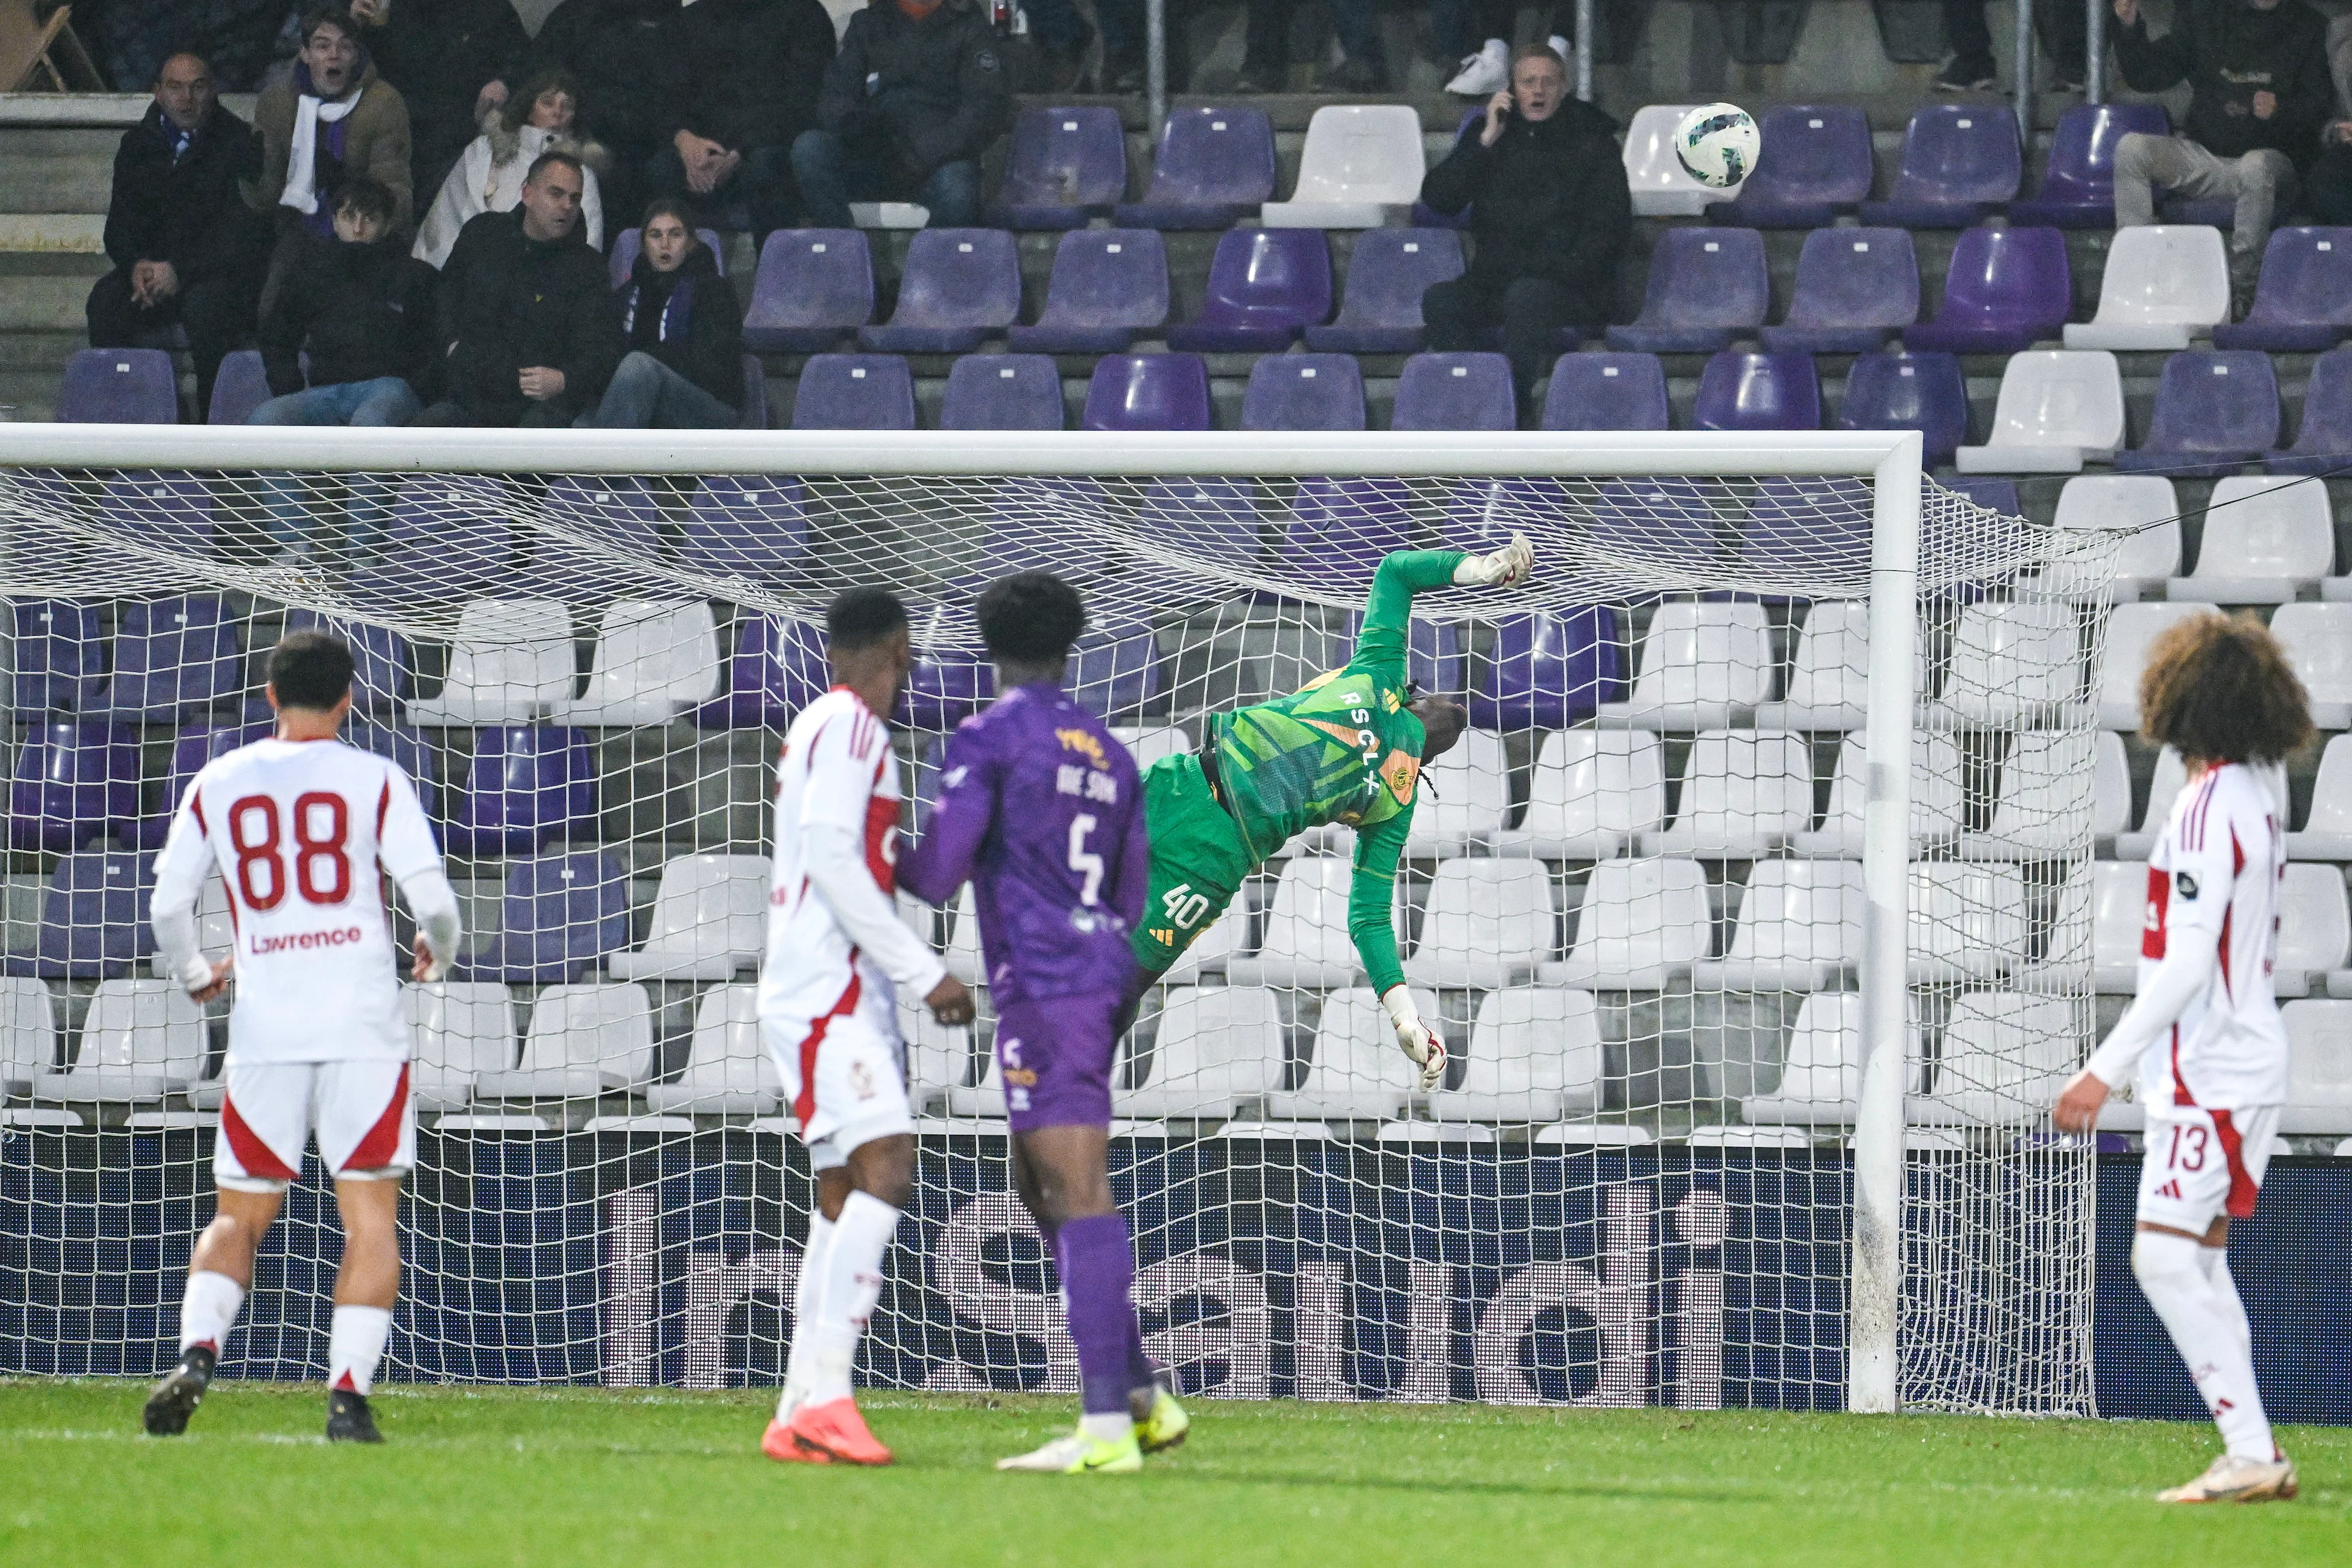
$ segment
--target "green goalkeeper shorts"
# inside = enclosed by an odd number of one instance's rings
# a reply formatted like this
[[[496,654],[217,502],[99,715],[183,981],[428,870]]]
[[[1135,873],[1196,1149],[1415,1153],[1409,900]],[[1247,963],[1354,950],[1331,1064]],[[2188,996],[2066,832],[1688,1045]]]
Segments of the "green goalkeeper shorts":
[[[1213,795],[1197,758],[1186,755],[1163,757],[1144,772],[1142,785],[1150,844],[1149,893],[1141,921],[1131,936],[1131,945],[1140,967],[1154,974],[1166,971],[1227,907],[1256,865],[1231,816]]]

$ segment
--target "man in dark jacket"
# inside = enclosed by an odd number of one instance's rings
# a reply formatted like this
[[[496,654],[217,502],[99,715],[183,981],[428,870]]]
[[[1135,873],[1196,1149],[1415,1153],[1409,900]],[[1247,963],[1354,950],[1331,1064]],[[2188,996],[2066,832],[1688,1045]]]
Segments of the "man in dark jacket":
[[[479,214],[463,227],[440,278],[436,341],[442,345],[442,399],[413,421],[417,425],[562,427],[597,404],[622,354],[615,300],[600,257],[585,244],[578,227],[583,174],[577,158],[551,152],[539,157],[525,183],[520,205],[509,212]]]
[[[740,304],[708,248],[699,242],[684,203],[658,197],[643,216],[641,250],[619,295],[627,351],[596,409],[575,422],[583,426],[615,428],[730,428],[738,425],[744,390]]]
[[[981,153],[1010,123],[1011,98],[1002,47],[984,10],[970,0],[871,0],[852,20],[825,80],[815,129],[803,133],[793,144],[792,161],[801,189],[806,223],[817,226],[849,226],[851,199],[914,201],[927,207],[936,226],[966,226],[975,222],[980,208]]]
[[[1540,44],[1522,47],[1510,60],[1512,87],[1490,99],[1485,119],[1464,132],[1452,153],[1425,175],[1422,199],[1438,213],[1452,215],[1475,203],[1473,260],[1464,277],[1428,288],[1422,307],[1433,350],[1475,350],[1488,347],[1498,325],[1523,405],[1549,365],[1556,331],[1565,323],[1597,324],[1610,321],[1616,304],[1617,268],[1632,228],[1630,193],[1611,119],[1593,106],[1567,97],[1565,64],[1550,47]]]
[[[2323,16],[2296,0],[2237,0],[2184,8],[2168,36],[2151,40],[2137,0],[2115,0],[2116,59],[2126,83],[2137,90],[2156,93],[2187,79],[2192,91],[2183,136],[2125,135],[2117,144],[2115,163],[2116,221],[2118,228],[2156,222],[2152,186],[2164,186],[2174,198],[2234,201],[2231,266],[2238,314],[2249,302],[2275,213],[2293,202],[2303,168],[2318,153],[2320,134],[2334,101]]]
[[[259,329],[261,352],[272,397],[248,416],[249,424],[281,426],[398,426],[415,416],[434,352],[436,275],[394,231],[395,199],[383,185],[364,176],[352,176],[337,191],[331,240],[299,233],[278,293]],[[289,475],[264,475],[270,531],[283,564],[299,564],[310,555],[310,528],[300,481]],[[385,514],[390,488],[381,481],[356,475],[346,483],[350,543],[361,550],[373,541]],[[309,355],[308,386],[300,356]]]
[[[791,166],[793,140],[816,124],[818,102],[836,44],[832,21],[819,0],[698,0],[677,17],[662,121],[667,142],[655,153],[647,172],[648,188],[660,195],[685,198],[697,217],[706,223],[736,201],[747,205],[757,237],[794,223],[800,202]]]
[[[352,0],[351,15],[380,74],[405,100],[411,119],[411,189],[421,204],[429,202],[468,142],[478,133],[485,87],[518,68],[530,43],[511,0]]]
[[[594,139],[611,152],[611,164],[599,174],[604,209],[619,216],[636,213],[646,198],[642,181],[645,168],[665,142],[665,92],[674,75],[670,61],[686,13],[677,0],[562,0],[541,24],[524,65],[506,79],[504,88],[519,90],[525,78],[543,68],[562,68],[583,84],[579,135]]]
[[[199,410],[207,410],[221,359],[252,331],[268,226],[244,201],[239,184],[259,173],[260,142],[247,123],[218,103],[210,69],[202,58],[182,52],[165,60],[154,84],[154,102],[140,123],[122,134],[116,155],[103,246],[114,267],[93,286],[87,302],[88,336],[93,347],[135,347],[145,335],[184,327],[196,372]]]

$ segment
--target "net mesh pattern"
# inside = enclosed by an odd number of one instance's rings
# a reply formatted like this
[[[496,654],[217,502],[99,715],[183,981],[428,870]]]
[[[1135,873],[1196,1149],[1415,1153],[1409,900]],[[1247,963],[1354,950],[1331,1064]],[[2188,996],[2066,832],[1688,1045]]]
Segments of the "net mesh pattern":
[[[920,658],[895,732],[912,830],[920,831],[944,733],[990,694],[968,605],[992,576],[1034,566],[1068,574],[1089,602],[1071,684],[1144,762],[1195,745],[1204,714],[1288,691],[1349,658],[1372,568],[1390,548],[1535,542],[1538,576],[1510,593],[1447,589],[1416,602],[1412,678],[1471,710],[1463,743],[1427,769],[1394,910],[1409,979],[1454,1058],[1444,1087],[1419,1094],[1347,941],[1347,831],[1308,832],[1265,864],[1148,1002],[1116,1069],[1115,1187],[1135,1229],[1148,1345],[1189,1390],[1236,1395],[1825,1407],[1842,1405],[1861,1016],[1863,749],[1873,489],[1860,479],[835,478],[97,471],[0,470],[11,719],[0,1162],[0,1370],[147,1373],[168,1360],[192,1238],[208,1215],[226,1019],[153,975],[143,880],[181,787],[204,760],[266,731],[260,662],[289,626],[340,628],[362,656],[353,740],[410,770],[442,835],[469,935],[458,978],[406,991],[422,1132],[403,1225],[408,1270],[387,1376],[704,1386],[779,1380],[812,1184],[755,1026],[778,731],[823,685],[822,605],[843,584],[887,583],[914,606]],[[1909,1407],[2089,1411],[2090,1159],[2046,1135],[2048,1106],[2090,1038],[2092,789],[2109,540],[2034,528],[1924,487],[1914,738],[1902,1398]],[[976,1029],[945,1030],[901,1005],[920,1136],[918,1186],[860,1366],[868,1384],[941,1389],[1076,1388],[1049,1254],[1010,1192],[986,997]],[[320,1376],[338,1243],[313,1152],[223,1363],[230,1375]],[[901,901],[906,918],[977,984],[974,921]],[[233,943],[218,886],[202,905],[209,952]]]

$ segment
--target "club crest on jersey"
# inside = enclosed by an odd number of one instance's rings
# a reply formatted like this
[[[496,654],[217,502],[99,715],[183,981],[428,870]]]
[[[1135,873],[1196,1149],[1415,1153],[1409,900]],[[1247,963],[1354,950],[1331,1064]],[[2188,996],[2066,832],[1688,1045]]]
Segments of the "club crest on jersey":
[[[1408,804],[1413,799],[1420,765],[1419,760],[1401,752],[1391,752],[1380,769],[1382,780],[1400,802]]]
[[[2199,897],[2200,886],[2195,877],[2186,869],[2175,873],[2175,888],[2179,896],[2187,900],[2194,900]]]

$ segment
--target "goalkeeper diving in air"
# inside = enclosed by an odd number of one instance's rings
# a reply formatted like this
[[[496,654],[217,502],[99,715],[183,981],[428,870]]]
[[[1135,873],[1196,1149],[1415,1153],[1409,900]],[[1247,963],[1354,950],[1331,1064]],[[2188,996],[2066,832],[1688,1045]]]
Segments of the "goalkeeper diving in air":
[[[1464,708],[1432,695],[1408,700],[1407,651],[1413,595],[1451,585],[1509,587],[1525,580],[1533,566],[1533,547],[1519,534],[1506,548],[1483,555],[1453,551],[1403,551],[1388,553],[1375,572],[1354,657],[1342,668],[1319,676],[1294,695],[1209,717],[1198,753],[1161,758],[1147,770],[1142,783],[1150,844],[1149,898],[1130,941],[1139,966],[1124,1016],[1130,1021],[1140,998],[1227,907],[1250,874],[1305,829],[1338,823],[1357,830],[1348,928],[1366,973],[1392,1020],[1402,1050],[1420,1067],[1424,1089],[1437,1085],[1446,1065],[1443,1040],[1419,1016],[1398,959],[1391,913],[1394,873],[1411,828],[1421,767],[1454,746],[1467,722]]]

